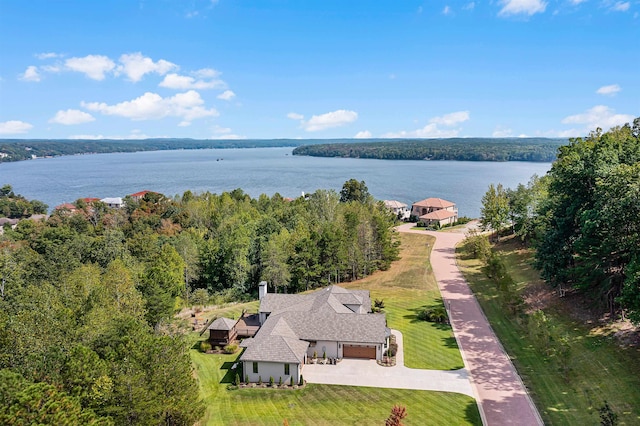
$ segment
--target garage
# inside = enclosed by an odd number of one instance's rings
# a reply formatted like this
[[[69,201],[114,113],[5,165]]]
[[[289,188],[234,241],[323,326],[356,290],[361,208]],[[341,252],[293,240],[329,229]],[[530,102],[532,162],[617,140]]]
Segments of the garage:
[[[368,346],[348,345],[344,344],[343,347],[343,358],[355,358],[376,359],[376,346]]]

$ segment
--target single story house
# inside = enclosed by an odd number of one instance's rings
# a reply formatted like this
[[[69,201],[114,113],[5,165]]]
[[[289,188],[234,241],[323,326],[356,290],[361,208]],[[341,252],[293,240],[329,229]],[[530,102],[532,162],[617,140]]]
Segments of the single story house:
[[[107,207],[112,208],[121,208],[125,205],[121,197],[108,197],[100,200],[103,203],[107,205]]]
[[[456,206],[453,202],[438,198],[429,198],[417,202],[412,205],[411,215],[415,217],[421,222],[427,225],[439,224],[441,226],[457,222],[458,218],[458,211]]]
[[[254,337],[243,340],[241,346],[246,348],[240,359],[243,365],[243,372],[250,382],[267,381],[271,376],[277,381],[281,378],[286,384],[292,377],[294,382],[298,382],[306,360],[314,355],[320,358],[352,358],[381,359],[384,352],[388,347],[390,331],[386,326],[385,314],[371,313],[371,300],[368,290],[348,290],[335,285],[306,294],[278,294],[268,293],[266,281],[260,284],[260,303],[259,314],[261,326]]]
[[[385,200],[384,203],[385,207],[394,213],[400,220],[404,220],[409,218],[410,211],[407,205],[399,201],[393,200]]]

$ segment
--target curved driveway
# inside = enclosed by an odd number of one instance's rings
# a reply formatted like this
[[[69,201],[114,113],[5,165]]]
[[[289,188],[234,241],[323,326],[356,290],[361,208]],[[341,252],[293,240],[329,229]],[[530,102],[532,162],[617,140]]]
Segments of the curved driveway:
[[[449,310],[452,327],[462,353],[479,405],[484,424],[489,425],[542,425],[543,423],[537,410],[526,390],[511,361],[504,351],[456,263],[455,256],[455,246],[464,239],[464,234],[457,232],[428,232],[412,229],[413,224],[405,224],[397,228],[401,232],[414,232],[433,236],[437,239],[431,253],[431,263],[442,297]]]

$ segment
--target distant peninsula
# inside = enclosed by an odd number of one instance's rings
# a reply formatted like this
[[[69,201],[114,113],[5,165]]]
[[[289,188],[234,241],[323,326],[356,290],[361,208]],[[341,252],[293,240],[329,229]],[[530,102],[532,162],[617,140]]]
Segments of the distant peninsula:
[[[448,160],[471,161],[518,161],[551,162],[555,160],[558,147],[567,143],[567,139],[527,138],[508,138],[504,139],[474,138],[429,139],[421,140],[357,139],[279,139],[205,140],[177,138],[161,138],[159,139],[127,140],[104,139],[100,140],[70,139],[0,139],[0,163],[69,155],[171,150],[289,147],[295,148],[292,154],[325,157],[342,157],[399,160]]]
[[[38,158],[44,158],[68,155],[93,154],[168,150],[176,150],[242,148],[293,147],[308,143],[323,143],[327,140],[299,140],[283,139],[261,140],[202,140],[178,138],[162,138],[160,139],[126,140],[110,140],[106,139],[96,140],[72,139],[0,139],[0,162],[19,161]]]
[[[556,159],[558,148],[567,143],[568,139],[530,138],[449,138],[441,139],[378,141],[371,141],[348,143],[329,143],[299,146],[293,150],[293,155],[302,155],[322,157],[363,158],[372,159],[397,160],[444,160],[467,161],[512,161],[551,162]]]

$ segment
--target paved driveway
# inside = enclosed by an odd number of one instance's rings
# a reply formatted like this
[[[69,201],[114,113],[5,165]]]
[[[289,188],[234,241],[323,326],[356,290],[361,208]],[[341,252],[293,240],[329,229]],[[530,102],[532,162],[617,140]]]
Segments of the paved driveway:
[[[460,393],[475,397],[466,370],[462,369],[452,371],[413,369],[404,366],[402,334],[398,331],[392,330],[398,344],[398,350],[396,358],[396,365],[392,367],[379,366],[375,360],[353,359],[344,359],[336,365],[330,365],[312,364],[304,366],[302,373],[306,381],[311,383],[361,386],[390,388],[441,391]]]
[[[450,312],[450,320],[473,385],[479,405],[484,425],[516,425],[520,426],[543,425],[542,420],[526,389],[512,363],[495,334],[464,277],[458,268],[456,263],[455,246],[464,239],[464,230],[457,232],[428,232],[412,229],[413,224],[405,224],[396,228],[401,232],[416,232],[434,236],[436,240],[431,255],[431,264],[442,296]]]

